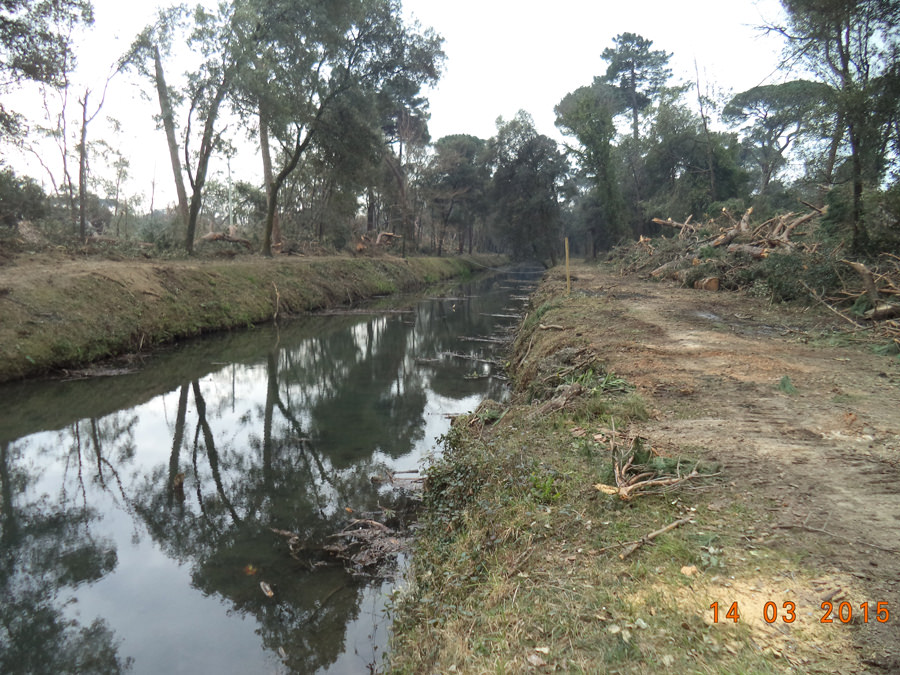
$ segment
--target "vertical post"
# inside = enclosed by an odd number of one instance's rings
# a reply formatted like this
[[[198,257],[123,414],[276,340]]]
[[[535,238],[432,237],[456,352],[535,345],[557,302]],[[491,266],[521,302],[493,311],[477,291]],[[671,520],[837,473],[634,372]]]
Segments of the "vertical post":
[[[567,295],[571,293],[571,285],[569,267],[569,240],[566,236],[565,241],[566,270]]]

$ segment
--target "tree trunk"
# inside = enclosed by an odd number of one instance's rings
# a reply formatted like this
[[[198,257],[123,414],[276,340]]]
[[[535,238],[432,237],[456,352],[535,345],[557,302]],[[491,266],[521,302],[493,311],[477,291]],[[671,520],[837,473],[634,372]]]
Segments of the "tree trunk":
[[[90,91],[86,90],[83,100],[81,101],[82,109],[82,122],[80,134],[80,142],[78,146],[79,160],[79,231],[81,240],[85,241],[87,236],[86,227],[87,171],[87,147],[86,143],[88,119],[87,111],[88,99]]]
[[[175,129],[174,115],[163,71],[159,47],[154,45],[155,78],[161,113],[171,161],[178,200],[178,207],[182,228],[186,228],[189,220],[189,210],[187,197]]]
[[[265,111],[264,106],[260,104],[259,109],[259,124],[260,146],[263,163],[265,188],[266,188],[267,204],[272,198],[272,192],[274,185],[274,181],[273,168],[271,158],[268,128],[268,116]],[[272,243],[277,246],[282,244],[282,236],[280,228],[280,219],[276,210],[273,221],[272,228]]]
[[[377,209],[375,196],[371,186],[367,190],[367,205],[366,228],[367,233],[371,233],[375,231],[376,227],[376,215]]]
[[[851,123],[848,129],[851,146],[851,158],[853,191],[852,206],[852,240],[851,245],[853,250],[858,253],[866,247],[867,241],[866,232],[864,228],[862,199],[863,195],[863,178],[862,161],[859,135],[856,126]]]
[[[449,225],[449,221],[452,215],[455,203],[453,199],[451,199],[448,209],[442,215],[441,231],[440,232],[437,248],[437,256],[442,257],[444,243]]]
[[[630,85],[632,116],[632,126],[633,138],[636,143],[639,139],[639,111],[638,107],[636,85],[636,73],[633,65],[632,64],[630,75]]]
[[[229,78],[227,71],[218,87],[208,110],[202,139],[197,161],[197,166],[191,182],[192,186],[192,192],[185,244],[188,254],[193,254],[193,246],[199,214],[202,203],[202,195],[207,173],[209,161],[215,146],[214,132],[218,109],[226,93]]]
[[[838,113],[834,132],[830,144],[825,167],[825,182],[831,186],[834,182],[834,171],[839,147],[843,139],[844,133],[844,117],[843,112]]]
[[[177,489],[176,477],[179,473],[180,457],[180,453],[184,438],[184,434],[189,390],[189,386],[186,382],[181,385],[174,431],[172,449],[170,454],[167,487],[167,505],[172,506]],[[183,486],[181,489],[181,495],[183,495]]]
[[[699,70],[695,59],[695,66],[698,101],[703,129],[706,140],[706,149],[707,167],[709,175],[710,191],[710,201],[716,201],[716,193],[715,168],[712,141],[707,120],[703,99],[700,90]]]
[[[268,196],[266,221],[261,254],[267,257],[272,257],[272,244],[274,227],[277,208],[277,195],[285,180],[296,167],[301,156],[311,141],[314,133],[314,125],[308,129],[305,137],[303,137],[301,129],[297,128],[297,137],[293,151],[289,157],[288,164],[283,167],[272,183],[272,188]],[[324,111],[324,107],[321,107],[315,121],[320,118]]]
[[[406,188],[406,181],[404,173],[402,169],[402,140],[398,158],[394,158],[392,154],[386,158],[387,163],[393,174],[398,186],[398,194],[400,203],[401,215],[401,255],[406,258],[407,252],[407,241],[411,238],[412,230],[411,223],[412,219],[409,206]]]

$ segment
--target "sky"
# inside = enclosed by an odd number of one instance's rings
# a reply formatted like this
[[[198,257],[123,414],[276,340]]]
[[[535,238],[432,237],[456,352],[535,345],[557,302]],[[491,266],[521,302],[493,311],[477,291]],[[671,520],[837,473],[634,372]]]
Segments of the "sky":
[[[512,119],[520,109],[531,113],[538,131],[560,141],[564,140],[554,125],[554,106],[567,94],[604,73],[607,65],[599,56],[618,34],[631,31],[653,41],[653,47],[673,54],[670,63],[676,81],[695,81],[695,63],[704,90],[736,93],[773,80],[780,51],[780,41],[762,35],[757,26],[781,17],[779,0],[617,0],[555,0],[551,2],[509,0],[403,0],[404,15],[443,36],[446,59],[442,79],[429,93],[432,139],[461,132],[487,139],[495,134],[497,118]],[[123,129],[113,142],[127,150],[131,164],[130,192],[147,194],[144,206],[148,206],[152,181],[156,181],[155,208],[174,198],[165,138],[151,117],[159,111],[150,84],[127,77],[114,79],[102,113],[120,120]],[[95,75],[81,79],[98,91],[111,64],[125,51],[135,35],[155,17],[156,7],[171,3],[94,0],[96,25],[78,51],[81,71]],[[231,164],[235,178],[258,183],[261,163],[251,149]],[[224,180],[227,168],[221,158],[214,158],[210,171]],[[167,64],[170,83],[177,77],[178,64]],[[90,130],[103,137],[102,125]],[[29,172],[37,177],[40,170],[31,166]]]
[[[731,89],[736,93],[770,80],[779,60],[780,41],[762,36],[755,27],[782,16],[778,0],[616,0],[555,0],[551,2],[504,0],[456,0],[452,3],[432,0],[405,0],[404,8],[425,26],[431,26],[445,37],[446,71],[430,97],[432,116],[430,127],[433,139],[452,133],[469,133],[486,139],[494,135],[497,117],[512,118],[521,108],[531,113],[538,131],[559,140],[553,108],[566,94],[604,74],[607,65],[600,56],[604,49],[613,46],[613,38],[624,32],[636,33],[653,42],[653,48],[673,54],[670,64],[677,81],[695,80],[695,59],[702,86]]]

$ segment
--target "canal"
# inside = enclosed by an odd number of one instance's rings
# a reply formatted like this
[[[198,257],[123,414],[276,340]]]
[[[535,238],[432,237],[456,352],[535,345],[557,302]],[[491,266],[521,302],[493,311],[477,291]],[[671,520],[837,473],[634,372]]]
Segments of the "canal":
[[[57,381],[29,382],[0,387],[0,673],[370,673],[381,665],[390,630],[385,601],[396,582],[352,565],[324,564],[322,551],[349,522],[402,511],[412,498],[411,489],[454,415],[473,410],[483,398],[503,398],[506,389],[495,361],[503,358],[494,337],[513,326],[541,271],[519,269],[498,273],[400,309],[303,317],[274,325],[186,342],[141,361],[131,372]]]

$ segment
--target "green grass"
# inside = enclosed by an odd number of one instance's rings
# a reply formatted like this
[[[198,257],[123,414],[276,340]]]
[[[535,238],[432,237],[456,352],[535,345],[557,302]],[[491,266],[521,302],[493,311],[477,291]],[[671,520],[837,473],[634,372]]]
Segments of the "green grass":
[[[100,272],[95,265],[86,270],[67,260],[52,278],[44,277],[23,282],[16,277],[0,277],[0,286],[9,290],[1,297],[4,321],[0,323],[0,382],[35,375],[57,368],[80,366],[92,361],[204,332],[246,327],[273,320],[277,296],[279,317],[356,301],[376,295],[421,288],[427,279],[448,279],[498,262],[498,256],[466,258],[351,258],[347,257],[266,259],[254,257],[224,262],[212,260],[107,262]]]

